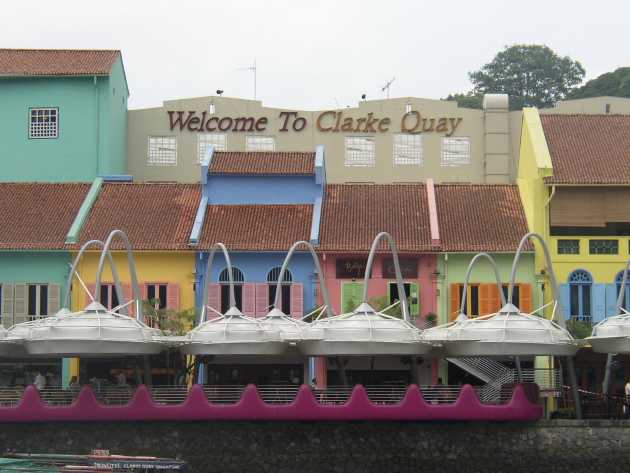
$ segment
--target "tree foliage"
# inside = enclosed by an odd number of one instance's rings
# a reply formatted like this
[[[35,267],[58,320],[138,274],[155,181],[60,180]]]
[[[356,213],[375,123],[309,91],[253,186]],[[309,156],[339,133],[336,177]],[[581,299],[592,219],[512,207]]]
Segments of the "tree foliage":
[[[464,94],[458,93],[454,94],[450,94],[445,100],[450,101],[456,101],[459,107],[477,109],[481,109],[482,105],[483,95],[476,95],[471,92]]]
[[[504,93],[510,97],[510,109],[520,109],[525,106],[549,107],[558,101],[566,98],[583,79],[585,72],[581,64],[567,56],[561,57],[548,47],[544,45],[513,45],[499,52],[492,61],[482,66],[478,71],[470,72],[469,77],[474,87],[470,95],[478,96],[488,93]]]
[[[573,91],[568,97],[572,99],[577,99],[602,96],[613,96],[630,98],[630,67],[621,67],[612,72],[605,73],[592,80],[588,81],[585,85]]]

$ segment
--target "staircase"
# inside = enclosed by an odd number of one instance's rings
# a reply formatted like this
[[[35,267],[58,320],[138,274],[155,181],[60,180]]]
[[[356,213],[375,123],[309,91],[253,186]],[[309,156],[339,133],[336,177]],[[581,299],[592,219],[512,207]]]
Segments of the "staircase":
[[[478,392],[481,401],[486,403],[499,402],[501,394],[501,387],[505,384],[515,383],[517,377],[516,370],[510,369],[506,367],[501,363],[490,358],[478,357],[463,357],[459,358],[447,358],[447,361],[468,372],[486,383]]]

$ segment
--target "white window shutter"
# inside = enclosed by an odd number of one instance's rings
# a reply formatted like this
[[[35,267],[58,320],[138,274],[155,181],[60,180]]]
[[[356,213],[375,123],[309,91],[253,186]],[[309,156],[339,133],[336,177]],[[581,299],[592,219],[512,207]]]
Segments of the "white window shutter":
[[[48,284],[48,315],[54,315],[59,311],[60,307],[60,296],[61,290],[60,285],[55,283]]]
[[[25,321],[27,316],[27,284],[15,284],[14,288],[13,307],[14,318],[13,323],[19,323]]]
[[[2,321],[4,326],[8,328],[10,326],[13,319],[13,284],[7,283],[2,283],[2,299],[1,303],[2,311]]]

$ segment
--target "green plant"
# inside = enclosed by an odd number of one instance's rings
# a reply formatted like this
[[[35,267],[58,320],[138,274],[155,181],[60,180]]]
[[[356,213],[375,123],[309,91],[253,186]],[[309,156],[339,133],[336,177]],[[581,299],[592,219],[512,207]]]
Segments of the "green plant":
[[[588,337],[591,335],[592,327],[590,323],[582,321],[576,320],[571,319],[566,321],[566,327],[569,332],[574,338],[579,339],[583,339]]]
[[[437,323],[437,316],[435,313],[431,312],[430,312],[425,315],[425,319],[428,325],[433,326]]]
[[[143,303],[143,310],[148,325],[158,328],[165,334],[174,335],[183,335],[194,326],[196,317],[196,310],[192,308],[185,309],[178,311],[171,309],[156,309],[159,305],[157,300],[145,300]]]

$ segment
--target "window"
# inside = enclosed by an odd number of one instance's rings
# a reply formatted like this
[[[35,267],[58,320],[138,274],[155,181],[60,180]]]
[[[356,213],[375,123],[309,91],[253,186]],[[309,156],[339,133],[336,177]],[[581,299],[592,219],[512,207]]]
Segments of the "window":
[[[29,111],[29,139],[43,139],[58,138],[59,108],[31,108]]]
[[[345,137],[345,167],[374,167],[375,163],[375,142],[374,137]]]
[[[422,147],[422,135],[402,134],[394,134],[393,157],[393,163],[395,166],[404,165],[411,165],[422,166],[423,162]]]
[[[583,270],[575,270],[569,277],[570,305],[570,315],[572,319],[589,322],[592,320],[591,305],[591,298],[592,278],[589,273]]]
[[[167,284],[147,284],[147,299],[152,306],[157,310],[166,309],[167,307]]]
[[[261,151],[275,151],[275,138],[272,136],[263,136],[251,135],[246,137],[246,151],[252,152]]]
[[[630,272],[627,279],[624,293],[624,297],[622,301],[622,306],[626,311],[630,311]],[[615,279],[616,287],[616,294],[618,298],[620,292],[623,276],[623,271],[620,271],[617,275]]]
[[[28,308],[28,316],[32,319],[48,315],[48,284],[27,284]]]
[[[100,288],[100,301],[103,305],[109,309],[112,309],[116,307],[120,304],[116,290],[114,284],[102,284]]]
[[[4,303],[3,294],[3,288],[1,284],[0,286],[0,326],[2,325],[3,307]]]
[[[442,145],[441,166],[458,166],[470,164],[470,137],[444,137],[442,140]]]
[[[177,165],[177,141],[175,136],[150,136],[148,139],[148,165],[163,166],[172,166]]]
[[[291,284],[293,280],[292,273],[287,269],[285,272],[281,288],[281,309],[284,314],[290,314],[291,310]],[[269,285],[269,293],[268,304],[270,308],[274,305],[275,301],[277,282],[280,275],[281,267],[275,267],[268,272],[267,277],[267,281]]]
[[[558,240],[557,244],[557,248],[558,254],[572,254],[574,255],[579,254],[579,240],[575,239],[566,240]]]
[[[514,305],[520,308],[520,288],[518,284],[515,284],[513,288],[512,303]],[[502,286],[503,294],[506,301],[507,303],[508,299],[508,294],[509,285],[505,284],[503,285]]]
[[[227,135],[220,133],[202,133],[198,135],[198,163],[201,163],[206,154],[207,149],[209,145],[213,146],[215,151],[227,151]]]
[[[618,254],[618,240],[606,239],[594,239],[589,241],[589,250],[590,254]]]
[[[224,268],[219,275],[220,290],[221,294],[221,313],[225,313],[229,308],[229,274],[227,268]],[[233,267],[232,272],[234,283],[234,293],[236,306],[240,311],[244,310],[242,308],[243,284],[245,281],[244,275],[239,268]]]
[[[479,310],[479,285],[468,285],[468,293],[466,299],[466,303],[464,307],[464,313],[470,317],[476,317],[480,315]],[[459,295],[459,300],[461,300],[463,293],[463,285],[458,285]]]

